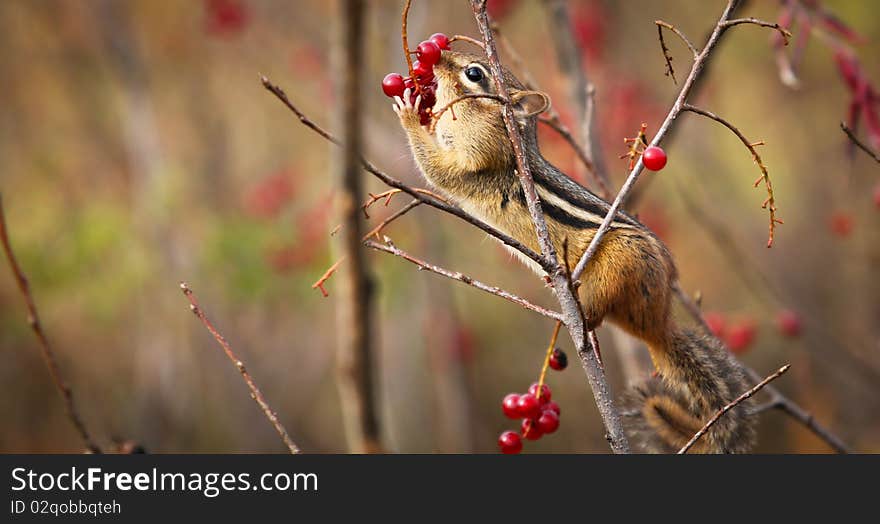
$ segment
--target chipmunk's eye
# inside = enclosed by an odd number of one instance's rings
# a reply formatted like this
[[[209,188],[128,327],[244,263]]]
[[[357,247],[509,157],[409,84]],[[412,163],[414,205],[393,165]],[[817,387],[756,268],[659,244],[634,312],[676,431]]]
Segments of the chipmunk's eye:
[[[469,80],[476,83],[481,81],[485,77],[482,69],[476,66],[469,66],[465,71],[465,75],[467,78]]]

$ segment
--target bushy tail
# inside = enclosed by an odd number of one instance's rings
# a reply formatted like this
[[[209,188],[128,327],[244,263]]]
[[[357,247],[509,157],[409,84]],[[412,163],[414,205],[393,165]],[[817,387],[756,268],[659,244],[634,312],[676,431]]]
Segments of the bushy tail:
[[[649,348],[659,371],[656,375],[636,386],[624,398],[624,418],[631,440],[645,452],[658,453],[673,453],[678,451],[716,412],[748,389],[741,367],[716,339],[685,330],[675,332],[665,344]],[[721,417],[689,451],[697,453],[743,453],[749,451],[755,439],[754,417],[749,414],[752,404],[751,399],[747,399]]]

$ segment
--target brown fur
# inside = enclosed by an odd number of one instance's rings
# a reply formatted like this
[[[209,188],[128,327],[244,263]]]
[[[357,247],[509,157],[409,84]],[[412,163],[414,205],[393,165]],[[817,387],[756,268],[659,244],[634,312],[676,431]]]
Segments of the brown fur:
[[[660,377],[638,387],[626,397],[631,431],[646,451],[671,452],[685,443],[712,414],[747,388],[739,368],[717,341],[676,328],[671,319],[671,290],[678,274],[665,244],[631,216],[619,212],[586,270],[581,291],[591,329],[607,318],[647,344]],[[407,134],[414,157],[429,182],[446,193],[468,211],[538,251],[536,234],[515,169],[515,161],[498,100],[471,97],[456,104],[453,111],[446,111],[437,122],[435,136],[419,124],[418,113],[408,107],[397,107],[401,123]],[[504,75],[523,137],[531,171],[541,199],[550,235],[560,257],[567,242],[570,267],[574,267],[594,236],[597,227],[610,205],[570,179],[542,157],[537,145],[537,114],[550,104],[546,95],[527,90],[509,71]],[[485,58],[445,50],[434,71],[438,82],[437,108],[466,93],[496,93]],[[692,450],[707,452],[746,452],[750,447],[754,432],[744,404],[720,419]],[[482,82],[469,81],[463,71],[477,65],[486,73]]]

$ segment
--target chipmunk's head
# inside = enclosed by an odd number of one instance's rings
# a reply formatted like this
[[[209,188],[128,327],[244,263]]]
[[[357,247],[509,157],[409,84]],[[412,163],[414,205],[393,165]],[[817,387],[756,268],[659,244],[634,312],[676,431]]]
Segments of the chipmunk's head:
[[[434,66],[434,73],[437,80],[437,101],[434,107],[435,112],[462,95],[474,94],[497,95],[498,91],[487,60],[484,56],[480,56],[450,51],[444,51],[439,62]],[[455,103],[452,110],[445,111],[436,124],[437,136],[448,145],[459,138],[455,135],[470,134],[481,135],[485,141],[506,140],[506,130],[502,115],[502,103],[497,99],[487,98],[468,98]],[[526,89],[522,83],[508,71],[503,70],[504,78],[509,95],[514,104],[514,111],[527,140],[535,134],[537,115],[549,108],[551,99],[545,93]]]

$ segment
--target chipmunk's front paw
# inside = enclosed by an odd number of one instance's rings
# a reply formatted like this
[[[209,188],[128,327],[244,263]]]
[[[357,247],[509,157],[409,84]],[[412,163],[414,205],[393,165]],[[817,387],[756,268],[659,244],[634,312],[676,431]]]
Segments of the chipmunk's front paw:
[[[421,100],[421,95],[416,96],[414,103],[411,100],[411,91],[408,87],[404,92],[402,97],[398,96],[394,97],[394,103],[392,107],[397,114],[403,127],[409,129],[420,127],[420,116],[418,110]]]

